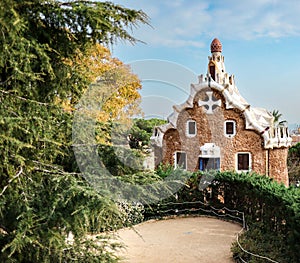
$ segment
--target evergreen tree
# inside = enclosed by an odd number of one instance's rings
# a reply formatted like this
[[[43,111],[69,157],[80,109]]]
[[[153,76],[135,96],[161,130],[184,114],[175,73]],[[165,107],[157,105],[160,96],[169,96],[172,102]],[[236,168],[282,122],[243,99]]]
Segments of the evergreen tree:
[[[105,247],[112,242],[106,240],[106,235],[98,239],[87,238],[87,233],[97,233],[120,226],[120,213],[116,207],[107,197],[99,195],[82,179],[74,161],[71,145],[72,112],[66,111],[57,102],[71,98],[75,102],[79,99],[88,83],[85,75],[74,71],[68,61],[74,59],[80,50],[83,53],[97,43],[106,44],[113,43],[119,39],[134,42],[138,41],[127,31],[140,23],[147,23],[147,16],[141,11],[132,10],[111,3],[82,0],[75,1],[43,0],[1,0],[0,5],[0,126],[0,207],[0,262],[114,262],[115,258]],[[68,233],[72,233],[73,238],[67,239]]]

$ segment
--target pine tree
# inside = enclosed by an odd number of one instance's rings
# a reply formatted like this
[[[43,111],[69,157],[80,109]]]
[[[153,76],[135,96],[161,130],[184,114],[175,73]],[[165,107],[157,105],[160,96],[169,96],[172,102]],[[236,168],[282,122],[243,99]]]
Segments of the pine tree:
[[[119,39],[127,40],[133,43],[137,41],[129,32],[130,28],[142,23],[147,23],[147,16],[141,11],[132,10],[111,3],[81,0],[76,1],[42,0],[1,0],[0,5],[0,137],[0,250],[0,262],[115,262],[115,257],[104,249],[109,242],[106,235],[96,240],[86,238],[88,233],[99,233],[121,225],[120,213],[116,207],[108,198],[97,193],[82,179],[73,157],[71,137],[72,112],[65,111],[57,101],[63,101],[71,97],[76,101],[80,98],[87,84],[85,76],[78,71],[74,77],[72,66],[65,62],[74,59],[79,50],[83,53],[97,43],[105,44],[114,43]],[[71,232],[74,236],[70,241],[65,237]]]

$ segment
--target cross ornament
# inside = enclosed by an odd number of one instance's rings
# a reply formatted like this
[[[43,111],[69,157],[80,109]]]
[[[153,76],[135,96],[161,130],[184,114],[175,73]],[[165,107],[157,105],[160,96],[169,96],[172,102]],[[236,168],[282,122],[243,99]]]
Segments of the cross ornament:
[[[199,99],[198,104],[200,106],[207,106],[206,109],[206,113],[209,114],[213,114],[213,110],[214,110],[213,106],[219,106],[220,108],[221,104],[221,100],[213,100],[213,92],[211,91],[207,91],[206,94],[208,96],[208,100],[206,101],[200,101]],[[208,110],[207,108],[208,106]]]

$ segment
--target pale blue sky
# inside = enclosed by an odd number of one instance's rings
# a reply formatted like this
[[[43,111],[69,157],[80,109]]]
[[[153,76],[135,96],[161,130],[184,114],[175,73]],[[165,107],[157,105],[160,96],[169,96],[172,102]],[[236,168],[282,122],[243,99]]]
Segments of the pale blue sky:
[[[191,80],[178,85],[178,80],[181,74],[174,73],[175,85],[170,85],[163,82],[146,80],[142,75],[143,88],[141,92],[143,99],[142,105],[146,116],[156,116],[165,117],[172,112],[171,104],[180,104],[187,99],[189,88],[189,83],[196,81],[193,75],[206,74],[211,41],[216,37],[222,41],[226,70],[229,74],[234,74],[238,89],[243,97],[254,107],[262,107],[271,111],[276,108],[290,124],[295,123],[300,124],[300,105],[299,101],[300,89],[300,0],[294,0],[193,0],[133,0],[129,1],[121,0],[113,0],[112,2],[136,9],[142,9],[150,18],[151,27],[145,25],[133,30],[133,35],[147,44],[138,43],[133,46],[128,43],[118,43],[112,47],[113,55],[117,57],[126,63],[143,60],[158,60],[169,61],[171,66],[176,65],[185,69],[184,78],[190,76]],[[133,64],[133,71],[140,74],[141,70],[137,68],[137,64]],[[154,66],[153,70],[164,72],[165,68]],[[189,74],[188,69],[194,73]]]

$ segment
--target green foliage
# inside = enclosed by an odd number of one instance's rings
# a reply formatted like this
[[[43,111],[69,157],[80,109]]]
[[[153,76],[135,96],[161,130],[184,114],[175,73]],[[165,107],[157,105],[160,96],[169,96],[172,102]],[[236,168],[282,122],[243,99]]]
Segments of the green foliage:
[[[287,165],[288,163],[288,171],[289,175],[290,185],[294,185],[300,182],[300,143],[298,143],[290,148],[288,154]]]
[[[250,231],[243,232],[239,237],[240,243],[242,247],[247,249],[247,251],[253,251],[260,256],[264,257],[266,256],[271,259],[276,259],[276,261],[285,263],[292,262],[291,259],[286,257],[287,253],[285,250],[286,248],[284,237],[282,234],[274,232],[266,232],[262,230],[263,228],[259,222],[258,224],[254,225]],[[262,263],[269,262],[265,258],[255,257],[250,255],[246,253],[242,253],[240,248],[236,243],[232,246],[231,250],[233,254],[233,257],[237,259],[237,261],[240,256],[244,261],[254,263]]]
[[[0,25],[2,32],[0,41],[1,51],[0,64],[2,68],[1,77],[2,84],[5,89],[26,97],[41,101],[51,101],[57,94],[61,98],[78,95],[83,87],[77,82],[82,79],[80,75],[74,76],[70,66],[63,62],[65,58],[74,58],[78,49],[82,50],[96,42],[107,43],[112,43],[118,39],[128,40],[132,42],[137,40],[127,32],[128,27],[147,22],[147,17],[143,12],[127,9],[107,2],[85,1],[62,1],[54,0],[48,1],[44,0],[18,1],[5,0],[0,2],[1,18]]]
[[[281,112],[280,114],[278,110],[273,110],[272,113],[274,120],[274,124],[277,126],[283,126],[288,122],[285,120],[280,120],[282,116]]]
[[[157,175],[161,177],[161,178],[165,178],[173,173],[174,169],[174,166],[170,164],[166,164],[160,163],[156,169],[155,171]]]
[[[244,248],[254,253],[274,259],[280,262],[297,262],[299,255],[299,226],[300,212],[299,214],[300,200],[299,191],[294,188],[287,188],[283,185],[276,182],[267,177],[254,174],[243,174],[221,173],[216,176],[217,183],[213,188],[213,193],[218,194],[218,190],[223,193],[226,206],[232,209],[238,209],[245,212],[246,221],[249,228],[249,233],[244,236],[246,238],[254,237],[252,241],[248,239],[243,243],[248,244]],[[241,251],[237,255],[247,259],[249,255]],[[275,241],[268,239],[275,236],[277,237]],[[252,257],[253,262],[261,262]],[[257,230],[260,234],[255,233]]]
[[[148,218],[182,213],[196,213],[213,215],[209,211],[211,206],[221,210],[224,206],[232,210],[236,210],[244,212],[248,230],[240,237],[240,241],[245,249],[253,253],[263,256],[271,258],[280,262],[298,262],[300,255],[300,190],[294,187],[286,188],[283,184],[279,184],[268,177],[251,173],[242,173],[210,171],[208,172],[198,172],[190,176],[185,185],[175,194],[157,204],[145,208],[145,217]],[[239,256],[249,262],[267,262],[256,258],[240,250],[236,243],[232,249],[235,258]]]
[[[46,174],[37,173],[31,174],[30,178],[20,177],[16,186],[9,186],[15,190],[18,186],[20,193],[8,190],[5,194],[6,199],[1,199],[1,226],[3,230],[0,235],[0,241],[2,252],[0,258],[1,262],[53,262],[71,261],[76,258],[76,262],[114,262],[114,257],[110,252],[106,252],[105,246],[110,246],[112,248],[117,245],[109,241],[109,236],[98,234],[101,232],[116,229],[123,225],[122,218],[124,217],[115,204],[106,198],[98,194],[85,182],[80,179],[79,175],[73,174],[62,174],[58,175],[50,173]],[[93,238],[98,238],[99,242],[90,243],[88,234],[93,235]],[[67,239],[69,233],[74,234],[74,239],[71,244]],[[97,253],[92,252],[96,249]],[[26,180],[30,179],[30,183]]]
[[[98,150],[99,156],[103,164],[110,173],[111,175],[116,176],[122,176],[135,173],[142,169],[142,165],[143,157],[139,151],[132,149],[128,149],[121,146],[99,145]]]
[[[134,122],[132,127],[129,132],[130,134],[130,147],[133,148],[138,149],[142,149],[143,146],[149,146],[150,142],[150,138],[152,135],[154,126],[158,126],[166,123],[166,121],[161,119],[154,118],[149,120],[143,119],[134,119]]]
[[[57,106],[56,99],[71,99],[75,101],[79,99],[87,85],[86,78],[78,72],[74,73],[72,66],[66,63],[66,59],[73,60],[79,49],[83,54],[87,48],[96,43],[112,43],[119,39],[137,41],[127,30],[138,23],[148,22],[144,12],[127,9],[107,2],[87,1],[32,0],[28,1],[4,0],[0,2],[0,26],[1,30],[0,43],[0,161],[0,262],[7,262],[115,262],[116,258],[112,253],[114,246],[107,235],[98,237],[96,242],[87,235],[122,227],[122,216],[117,206],[106,197],[100,195],[83,181],[73,156],[71,130],[73,115]],[[66,240],[69,233],[74,234],[74,239],[70,241]]]

